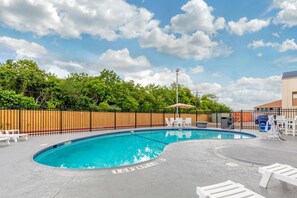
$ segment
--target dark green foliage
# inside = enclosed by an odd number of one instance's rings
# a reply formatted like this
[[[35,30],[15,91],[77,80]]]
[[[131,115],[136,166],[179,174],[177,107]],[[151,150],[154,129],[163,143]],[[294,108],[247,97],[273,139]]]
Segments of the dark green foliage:
[[[16,94],[15,91],[4,90],[0,89],[0,107],[5,108],[15,108],[24,107],[32,109],[30,108],[36,108],[40,106],[35,102],[35,101],[33,97],[26,97],[20,94]]]
[[[38,107],[52,109],[66,109],[83,110],[106,111],[131,111],[154,112],[166,110],[174,112],[174,109],[167,109],[164,107],[175,104],[176,98],[175,86],[174,82],[170,87],[156,85],[152,84],[144,87],[131,81],[127,82],[123,81],[115,72],[104,69],[98,76],[88,76],[88,74],[82,73],[81,74],[73,73],[64,79],[60,79],[55,76],[40,69],[34,61],[30,60],[20,60],[16,61],[8,60],[7,62],[0,65],[0,107],[22,106],[23,107]],[[194,105],[197,103],[197,110],[230,112],[231,108],[218,103],[215,95],[210,94],[197,98],[193,95],[189,89],[180,85],[179,88],[179,102]],[[180,110],[183,111],[195,112],[196,108],[189,110]]]

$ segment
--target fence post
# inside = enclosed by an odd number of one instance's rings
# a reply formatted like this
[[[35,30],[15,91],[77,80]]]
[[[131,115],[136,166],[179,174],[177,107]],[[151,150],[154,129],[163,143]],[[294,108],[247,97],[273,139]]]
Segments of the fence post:
[[[163,118],[162,125],[165,126],[165,110],[163,110]]]
[[[137,128],[137,111],[135,111],[135,128]]]
[[[62,134],[62,126],[63,122],[62,118],[63,112],[61,107],[60,109],[60,134]]]
[[[22,133],[21,124],[21,108],[19,108],[19,132]]]
[[[92,131],[92,110],[90,110],[90,131]]]
[[[198,122],[198,113],[196,108],[196,122]]]
[[[150,127],[152,127],[152,111],[150,111]]]
[[[243,127],[243,110],[241,110],[240,114],[241,113],[240,117],[241,119],[240,118],[241,122],[240,128],[242,131]]]
[[[116,129],[117,128],[116,123],[116,108],[114,111],[114,129]]]
[[[216,128],[218,128],[218,112],[216,110]]]

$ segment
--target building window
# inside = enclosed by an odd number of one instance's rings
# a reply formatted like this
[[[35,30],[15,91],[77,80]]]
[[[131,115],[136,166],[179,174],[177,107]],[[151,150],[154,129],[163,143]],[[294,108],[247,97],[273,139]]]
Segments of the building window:
[[[297,92],[293,92],[292,95],[292,106],[297,106]]]

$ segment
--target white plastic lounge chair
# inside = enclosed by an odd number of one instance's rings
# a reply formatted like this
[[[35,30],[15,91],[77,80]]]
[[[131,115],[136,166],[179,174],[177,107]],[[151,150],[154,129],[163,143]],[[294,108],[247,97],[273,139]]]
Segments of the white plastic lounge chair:
[[[13,142],[17,142],[19,138],[20,139],[21,138],[25,140],[28,140],[28,134],[21,134],[20,135],[19,130],[5,130],[4,133],[5,136],[9,137],[15,141]]]
[[[208,186],[202,187],[197,187],[197,193],[199,196],[199,198],[247,198],[245,197],[254,198],[264,198],[264,197],[246,188],[241,184],[239,183],[235,183],[232,181],[228,180],[228,181]]]
[[[167,119],[169,118],[165,118],[165,121],[167,125],[167,127],[172,127],[173,122],[172,124],[172,122]]]
[[[8,137],[0,137],[0,141],[4,141],[5,142],[9,145],[10,145],[9,139],[11,138]]]
[[[297,186],[297,168],[292,167],[292,166],[276,163],[274,164],[269,166],[261,167],[258,170],[259,173],[263,174],[259,185],[264,188],[267,188],[267,186],[269,182],[271,177],[272,177],[281,181]]]
[[[19,141],[17,140],[17,136],[14,136],[8,135],[5,133],[2,132],[4,131],[0,131],[0,138],[8,138],[9,140],[13,140],[15,142]]]

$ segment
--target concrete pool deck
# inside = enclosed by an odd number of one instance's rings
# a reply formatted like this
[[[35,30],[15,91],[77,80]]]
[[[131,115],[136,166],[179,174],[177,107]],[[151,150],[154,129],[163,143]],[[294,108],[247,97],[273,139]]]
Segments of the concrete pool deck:
[[[1,142],[0,151],[0,194],[0,198],[19,197],[72,197],[129,198],[157,198],[161,197],[180,198],[196,197],[196,187],[208,185],[230,180],[241,183],[250,189],[266,197],[277,198],[283,197],[290,198],[297,198],[297,187],[272,179],[266,189],[259,187],[261,175],[257,172],[258,167],[276,162],[289,164],[297,168],[297,137],[285,136],[286,141],[269,140],[261,138],[265,134],[257,132],[249,132],[256,135],[260,138],[240,140],[195,140],[176,143],[168,145],[159,157],[153,160],[157,165],[140,170],[118,174],[113,174],[112,169],[90,170],[73,170],[48,167],[35,163],[32,159],[33,155],[40,150],[52,144],[77,138],[93,135],[113,132],[111,131],[100,131],[46,136],[30,137],[29,141],[22,141],[5,146]]]

